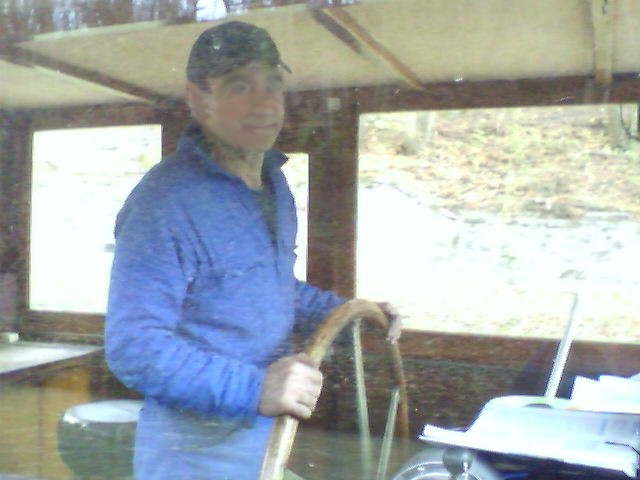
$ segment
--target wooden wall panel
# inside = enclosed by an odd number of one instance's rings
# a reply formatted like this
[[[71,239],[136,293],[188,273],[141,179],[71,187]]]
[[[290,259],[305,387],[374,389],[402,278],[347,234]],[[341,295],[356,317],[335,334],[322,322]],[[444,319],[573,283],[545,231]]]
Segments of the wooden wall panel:
[[[88,314],[69,312],[53,312],[26,310],[23,315],[19,330],[21,337],[26,340],[52,341],[63,342],[79,342],[89,344],[103,344],[103,333],[104,315],[96,314]]]
[[[95,357],[87,357],[81,362],[69,362],[70,367],[34,369],[30,372],[23,372],[23,376],[10,378],[6,375],[2,375],[0,393],[0,468],[0,474],[17,474],[44,480],[70,478],[70,472],[59,456],[57,445],[57,424],[62,415],[69,407],[90,401],[89,380],[90,365],[95,361]]]
[[[89,370],[85,368],[76,368],[61,372],[45,380],[40,388],[41,400],[40,416],[41,433],[40,438],[42,478],[51,479],[72,478],[71,472],[61,458],[58,450],[57,433],[58,422],[67,409],[76,405],[90,402],[89,381]]]
[[[0,441],[0,473],[5,474],[17,474],[28,475],[36,478],[40,476],[41,454],[40,445],[40,420],[37,414],[40,404],[40,392],[38,386],[30,384],[16,385],[7,385],[3,384],[0,390]]]

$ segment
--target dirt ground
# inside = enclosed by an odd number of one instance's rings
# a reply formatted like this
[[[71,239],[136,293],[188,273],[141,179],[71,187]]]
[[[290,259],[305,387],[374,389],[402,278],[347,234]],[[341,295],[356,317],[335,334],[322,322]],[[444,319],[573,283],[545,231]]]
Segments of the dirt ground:
[[[361,183],[366,186],[385,177],[385,181],[400,186],[406,193],[432,197],[439,207],[455,210],[471,210],[508,215],[533,215],[554,218],[578,218],[590,211],[623,212],[640,221],[640,143],[626,138],[619,124],[619,106],[607,107],[573,107],[477,110],[438,112],[423,120],[425,113],[365,117],[362,124],[361,151],[365,157],[361,165]],[[628,108],[623,110],[623,120],[632,127],[634,111]]]

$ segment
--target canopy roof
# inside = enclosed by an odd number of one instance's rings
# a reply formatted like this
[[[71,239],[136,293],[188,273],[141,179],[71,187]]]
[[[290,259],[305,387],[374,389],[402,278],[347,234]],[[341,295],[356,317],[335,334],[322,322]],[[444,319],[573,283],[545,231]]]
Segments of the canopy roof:
[[[319,9],[300,4],[233,14],[214,22],[173,23],[165,21],[142,22],[38,35],[18,41],[4,41],[0,59],[0,108],[21,109],[142,102],[183,97],[184,68],[190,46],[200,32],[214,24],[234,18],[256,24],[269,30],[280,48],[283,59],[294,70],[289,79],[289,88],[296,91],[346,87],[396,85],[401,89],[418,90],[433,82],[523,79],[571,76],[595,76],[596,80],[607,83],[613,74],[640,72],[640,2],[633,0],[486,0],[479,2],[464,0],[367,0],[355,5]]]

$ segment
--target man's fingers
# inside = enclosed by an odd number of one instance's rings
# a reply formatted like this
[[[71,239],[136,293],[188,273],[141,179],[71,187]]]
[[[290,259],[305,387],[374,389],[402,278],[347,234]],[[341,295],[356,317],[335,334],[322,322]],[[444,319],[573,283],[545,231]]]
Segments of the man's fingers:
[[[321,393],[322,387],[322,377],[319,381],[307,382],[309,381],[300,382],[285,387],[294,399],[296,401],[304,404],[313,409]]]
[[[310,418],[322,389],[323,375],[308,355],[299,354],[282,358],[268,367],[261,390],[259,405],[259,413],[268,416],[275,416],[283,414],[290,414],[302,419]]]
[[[300,419],[309,419],[315,409],[318,397],[315,395],[307,393],[302,393],[298,392],[296,393],[291,393],[282,399],[278,408],[281,414],[287,414],[292,415]]]
[[[402,332],[402,320],[403,316],[398,312],[394,305],[387,302],[378,302],[377,304],[380,308],[387,318],[389,322],[389,327],[387,333],[386,340],[391,343],[395,343],[400,337]]]
[[[301,404],[292,404],[291,408],[287,409],[287,413],[299,419],[304,420],[309,419],[313,413],[313,409],[309,408],[308,406]]]
[[[402,331],[402,317],[398,316],[391,321],[391,324],[387,332],[387,336],[386,338],[388,342],[394,343],[400,338]]]
[[[297,401],[292,406],[291,410],[291,414],[297,417],[302,419],[306,419],[310,417],[315,409],[319,396],[312,394],[304,393],[299,395]]]
[[[292,357],[296,360],[290,367],[289,374],[288,376],[292,382],[301,382],[316,386],[318,389],[321,388],[323,380],[323,375],[319,369],[311,360],[308,356],[301,354],[305,356],[301,357],[297,355]],[[308,360],[310,363],[304,363]]]
[[[399,313],[394,305],[388,302],[378,302],[378,305],[383,312],[388,317],[395,317],[399,316]]]
[[[299,354],[292,355],[290,358],[294,359],[299,362],[304,364],[315,369],[317,369],[319,366],[318,362],[314,361],[310,356],[305,353],[297,353]]]
[[[320,395],[311,394],[307,393],[303,393],[299,395],[297,404],[298,403],[299,403],[307,407],[313,411],[315,409],[319,396]]]

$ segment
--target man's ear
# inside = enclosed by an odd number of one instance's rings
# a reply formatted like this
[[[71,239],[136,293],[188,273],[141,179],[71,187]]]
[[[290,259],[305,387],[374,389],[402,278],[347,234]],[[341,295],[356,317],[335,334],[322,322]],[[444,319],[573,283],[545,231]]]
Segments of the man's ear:
[[[201,122],[208,116],[207,111],[207,104],[204,98],[206,93],[200,86],[193,82],[187,81],[185,85],[185,96],[186,102],[190,110],[192,118],[193,118],[199,122]]]
[[[197,102],[197,96],[200,92],[198,91],[199,87],[195,84],[190,81],[186,81],[185,86],[185,99],[188,106],[193,116],[194,111],[194,107]]]

